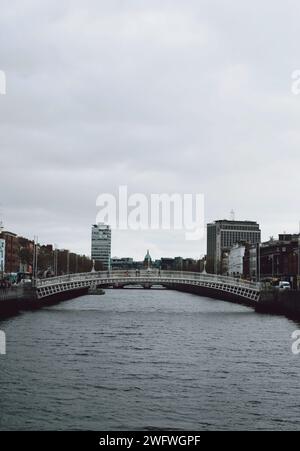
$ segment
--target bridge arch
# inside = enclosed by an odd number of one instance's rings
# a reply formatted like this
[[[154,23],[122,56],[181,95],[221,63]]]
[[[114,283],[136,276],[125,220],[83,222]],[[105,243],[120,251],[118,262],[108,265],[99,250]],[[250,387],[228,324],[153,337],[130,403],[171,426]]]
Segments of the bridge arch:
[[[260,296],[260,287],[258,283],[246,281],[224,276],[186,272],[174,271],[146,270],[134,271],[108,271],[75,274],[44,279],[39,279],[36,284],[36,292],[38,300],[45,300],[66,293],[70,295],[75,291],[98,287],[115,287],[127,285],[141,285],[145,286],[160,285],[172,289],[229,300],[240,302],[244,302],[254,306],[258,303]]]

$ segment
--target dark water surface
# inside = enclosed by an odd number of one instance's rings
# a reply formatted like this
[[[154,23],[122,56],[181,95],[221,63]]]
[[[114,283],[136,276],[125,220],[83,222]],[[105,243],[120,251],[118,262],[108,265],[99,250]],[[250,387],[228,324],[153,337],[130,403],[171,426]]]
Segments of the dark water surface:
[[[107,290],[106,296],[87,296],[34,312],[27,312],[8,320],[0,322],[0,329],[7,333],[7,356],[0,356],[0,430],[15,429],[103,430],[158,429],[183,430],[270,429],[275,430],[300,429],[300,357],[291,353],[291,333],[300,327],[295,323],[283,317],[256,314],[253,310],[238,305],[173,291],[143,290]]]

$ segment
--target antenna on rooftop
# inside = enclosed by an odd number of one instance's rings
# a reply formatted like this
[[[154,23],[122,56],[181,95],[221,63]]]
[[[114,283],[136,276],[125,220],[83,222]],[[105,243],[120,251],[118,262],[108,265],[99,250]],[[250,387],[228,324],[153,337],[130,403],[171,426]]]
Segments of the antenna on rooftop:
[[[235,221],[235,211],[232,209],[230,212],[230,219],[231,221]]]

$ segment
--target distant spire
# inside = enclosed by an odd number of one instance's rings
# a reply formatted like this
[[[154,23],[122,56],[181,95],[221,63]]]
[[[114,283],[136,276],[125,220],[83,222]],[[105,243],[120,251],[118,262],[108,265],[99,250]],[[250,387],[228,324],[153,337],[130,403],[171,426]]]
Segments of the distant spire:
[[[149,260],[151,261],[151,255],[150,257],[149,249],[148,249],[144,260],[146,261],[150,261]]]
[[[230,212],[230,219],[231,221],[235,221],[235,211],[232,209]]]
[[[152,260],[148,249],[147,252],[147,253],[144,259],[144,266],[148,266],[147,267],[149,270],[151,265]]]

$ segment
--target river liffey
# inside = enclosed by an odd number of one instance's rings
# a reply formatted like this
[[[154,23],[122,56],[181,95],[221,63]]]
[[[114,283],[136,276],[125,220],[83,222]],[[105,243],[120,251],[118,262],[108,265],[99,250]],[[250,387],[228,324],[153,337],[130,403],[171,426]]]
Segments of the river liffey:
[[[251,308],[174,291],[125,289],[121,290],[107,290],[105,296],[86,296],[33,312],[25,312],[15,317],[0,322],[0,329],[6,332],[7,355],[0,355],[0,430],[6,430],[195,430],[300,430],[300,355],[294,355],[291,350],[293,330],[300,329],[298,324],[283,317],[257,314]]]

